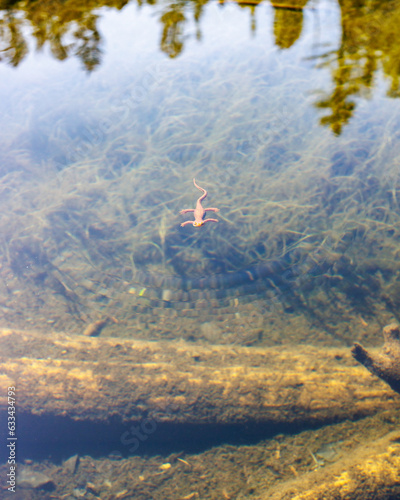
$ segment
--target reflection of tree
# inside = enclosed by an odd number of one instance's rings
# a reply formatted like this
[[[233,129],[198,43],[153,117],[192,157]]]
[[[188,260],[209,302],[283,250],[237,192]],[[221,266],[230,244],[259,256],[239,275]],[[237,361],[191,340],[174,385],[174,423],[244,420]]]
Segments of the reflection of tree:
[[[328,112],[321,120],[321,124],[329,126],[335,134],[339,134],[352,117],[356,106],[356,96],[361,93],[367,95],[374,82],[376,69],[381,67],[390,80],[389,97],[400,97],[400,29],[400,4],[379,0],[340,0],[342,35],[339,49],[318,56],[320,67],[329,68],[332,74],[333,90],[322,96],[315,106]],[[5,61],[16,67],[28,53],[27,33],[31,31],[39,49],[49,44],[52,55],[61,61],[71,56],[77,56],[89,72],[93,70],[101,63],[101,37],[97,28],[98,16],[94,11],[105,6],[120,9],[130,0],[87,0],[83,3],[79,0],[0,0],[0,61]],[[161,50],[171,58],[176,57],[183,51],[188,21],[192,18],[196,25],[196,38],[201,39],[200,22],[209,0],[167,0],[159,20],[162,26]],[[303,27],[303,9],[309,0],[269,0],[274,10],[274,32],[276,45],[282,49],[289,49],[300,37]],[[250,10],[252,31],[256,32],[255,10],[264,0],[237,0],[239,7]],[[155,5],[161,0],[133,0],[139,4]],[[225,0],[218,0],[222,5]]]
[[[183,42],[181,38],[183,32],[183,28],[182,26],[185,21],[185,17],[182,11],[182,7],[174,4],[170,6],[170,10],[161,16],[161,21],[163,25],[163,32],[161,42],[161,49],[172,58],[177,56],[182,50],[183,46]]]
[[[368,0],[339,0],[341,11],[342,37],[339,49],[323,57],[323,65],[331,68],[334,86],[333,92],[316,103],[317,108],[330,109],[331,113],[321,119],[321,124],[330,126],[335,134],[340,134],[343,126],[350,120],[356,106],[355,101],[350,98],[361,93],[367,94],[374,81],[374,75],[381,61],[384,72],[391,78],[391,86],[388,94],[392,97],[400,97],[400,53],[398,49],[400,45],[400,6],[396,8],[390,3],[379,0],[372,2]],[[299,39],[303,28],[303,9],[309,0],[269,0],[275,10],[274,27],[275,43],[279,48],[288,49]],[[182,51],[184,38],[183,31],[186,20],[185,9],[192,8],[194,3],[195,19],[197,26],[207,0],[195,0],[190,3],[172,4],[161,18],[163,29],[161,49],[171,57],[175,57]],[[255,23],[254,10],[263,0],[237,0],[240,6],[250,8],[252,17],[252,30],[255,31]],[[200,32],[198,28],[196,37],[200,38]]]
[[[275,9],[274,28],[275,41],[277,46],[283,49],[287,49],[293,45],[301,35],[303,26],[303,9],[307,3],[308,0],[287,0],[283,8],[278,5]],[[271,3],[274,7],[274,2]]]
[[[106,5],[120,8],[127,2],[123,1],[97,1],[87,2],[84,8],[79,0],[68,0],[64,2],[56,0],[49,0],[41,2],[30,1],[26,2],[1,2],[0,8],[4,10],[0,14],[0,50],[2,55],[0,59],[6,61],[14,66],[18,65],[28,52],[27,44],[23,34],[26,29],[27,23],[29,23],[38,48],[42,48],[47,42],[50,46],[51,52],[58,60],[63,60],[72,55],[79,57],[88,71],[93,70],[101,61],[101,52],[100,48],[101,38],[96,25],[98,17],[92,11],[96,8]]]
[[[171,2],[167,7],[160,19],[163,28],[161,40],[161,50],[171,58],[178,56],[182,52],[184,44],[184,26],[188,17],[185,13],[189,8],[193,13],[193,17],[196,24],[196,36],[197,40],[201,40],[200,19],[209,0],[196,0],[193,2],[187,2],[184,0],[178,0],[178,2]]]
[[[3,59],[16,67],[28,52],[27,44],[22,34],[29,21],[38,49],[49,43],[52,54],[59,60],[63,60],[70,56],[78,56],[88,71],[95,69],[101,61],[101,38],[96,25],[98,17],[92,10],[107,6],[119,9],[130,0],[88,0],[84,5],[78,0],[45,0],[40,2],[32,0],[0,0],[0,9],[3,9],[3,19],[0,12],[0,42],[3,46]],[[161,50],[173,59],[183,51],[185,37],[184,29],[189,17],[193,17],[196,24],[196,39],[201,40],[200,20],[206,6],[210,0],[173,0],[165,6],[160,19],[162,25]],[[301,34],[303,19],[302,8],[309,0],[285,0],[284,4],[271,4],[276,5],[274,29],[277,45],[282,48],[289,48]],[[252,31],[255,32],[255,9],[264,0],[238,0],[238,5],[243,8],[250,9]],[[156,5],[158,0],[136,0],[140,7],[144,2],[150,5]],[[222,5],[225,0],[219,0]]]
[[[338,68],[333,73],[333,77],[335,86],[332,94],[328,97],[317,102],[316,107],[324,109],[331,108],[331,114],[321,118],[321,124],[330,126],[332,130],[336,135],[340,134],[343,126],[348,122],[352,115],[355,105],[354,101],[349,101],[348,98],[350,95],[358,93],[360,86],[360,82],[352,81],[351,67],[346,65],[344,57],[337,57]]]
[[[381,65],[385,74],[392,80],[388,95],[392,97],[399,97],[400,53],[398,49],[400,45],[400,31],[398,27],[400,22],[400,5],[384,2],[371,3],[367,0],[341,0],[341,14],[342,32],[341,45],[338,51],[321,56],[323,62],[321,66],[330,67],[333,75],[334,88],[332,92],[316,103],[317,107],[326,109],[330,108],[331,113],[321,119],[321,124],[330,126],[334,133],[339,135],[343,127],[350,119],[356,106],[355,101],[348,98],[361,94],[368,95],[370,89],[373,84],[373,78],[377,68]]]
[[[22,22],[20,18],[15,15],[13,11],[9,11],[4,19],[0,19],[0,53],[2,54],[0,57],[0,61],[4,59],[8,61],[13,66],[17,66],[27,53],[28,51],[27,45],[21,32],[22,30]]]
[[[197,30],[196,31],[196,36],[197,40],[201,40],[200,21],[202,15],[204,11],[204,7],[208,2],[208,0],[199,0],[195,3],[194,14],[194,18],[196,25]]]
[[[101,52],[98,46],[100,41],[100,35],[96,28],[97,16],[90,13],[88,14],[74,33],[74,37],[77,39],[76,53],[84,63],[85,66],[89,71],[94,69],[101,61]]]

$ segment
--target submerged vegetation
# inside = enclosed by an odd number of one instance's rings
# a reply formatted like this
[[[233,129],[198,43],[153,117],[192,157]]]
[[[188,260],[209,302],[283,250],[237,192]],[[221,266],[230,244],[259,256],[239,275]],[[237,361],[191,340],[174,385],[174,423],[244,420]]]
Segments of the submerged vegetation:
[[[400,294],[397,283],[399,274],[399,145],[395,141],[400,117],[388,106],[380,106],[380,119],[376,120],[372,111],[363,115],[351,135],[340,140],[313,122],[307,100],[303,100],[305,80],[285,81],[276,68],[276,61],[257,52],[234,67],[217,52],[213,64],[193,59],[172,70],[168,61],[152,68],[146,79],[146,91],[139,100],[132,99],[140,82],[127,73],[112,93],[101,85],[71,91],[66,101],[47,109],[47,119],[39,124],[27,117],[24,125],[12,122],[17,110],[10,111],[2,155],[0,240],[3,268],[1,294],[10,318],[14,314],[15,298],[24,294],[24,315],[33,314],[33,309],[61,301],[71,317],[83,322],[104,313],[131,322],[137,321],[134,311],[154,311],[146,305],[205,309],[247,296],[268,298],[288,311],[305,311],[321,324],[345,321],[347,317],[370,316],[385,304],[390,314],[397,314]],[[180,228],[180,209],[193,205],[199,194],[192,184],[193,175],[209,192],[208,202],[220,208],[218,227]],[[278,272],[256,279],[257,266],[280,262]],[[245,277],[230,287],[231,276]],[[217,282],[198,279],[218,275]],[[289,99],[293,112],[284,114]]]
[[[308,94],[309,79],[298,76],[294,67],[280,60],[280,54],[266,54],[264,49],[253,47],[251,54],[237,42],[231,59],[217,46],[210,61],[194,55],[174,65],[168,58],[155,64],[140,60],[116,76],[111,87],[106,77],[93,74],[90,84],[72,83],[55,82],[51,88],[38,90],[31,98],[21,94],[5,109],[3,147],[0,156],[1,197],[0,242],[2,261],[0,288],[4,316],[9,319],[37,317],[39,310],[50,324],[65,329],[65,317],[58,311],[62,307],[69,320],[84,325],[105,316],[138,325],[137,311],[154,315],[154,306],[170,308],[172,312],[192,308],[207,321],[206,311],[219,306],[230,307],[235,320],[241,319],[236,305],[261,297],[260,316],[277,306],[276,318],[285,311],[306,314],[319,325],[363,321],[375,314],[396,315],[400,301],[398,248],[400,240],[399,221],[399,116],[386,99],[362,108],[355,123],[348,125],[348,133],[338,137],[317,125]],[[193,176],[209,191],[209,204],[220,208],[218,227],[180,228],[180,209],[194,205],[199,193],[192,187]],[[263,323],[249,314],[256,338]],[[41,44],[46,38],[47,29],[42,25]],[[349,331],[341,337],[348,341],[353,338]],[[353,49],[353,64],[361,62]],[[342,38],[350,45],[351,35]]]

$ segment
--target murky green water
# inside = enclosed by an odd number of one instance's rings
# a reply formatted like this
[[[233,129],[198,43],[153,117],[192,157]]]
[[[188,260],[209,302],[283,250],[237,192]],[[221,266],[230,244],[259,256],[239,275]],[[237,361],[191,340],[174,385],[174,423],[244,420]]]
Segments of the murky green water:
[[[198,343],[269,346],[296,343],[346,347],[356,340],[378,344],[381,326],[399,317],[399,198],[400,131],[398,28],[400,8],[396,3],[359,4],[324,1],[307,3],[295,0],[280,5],[204,2],[94,3],[15,3],[0,9],[0,193],[0,315],[3,327],[80,333],[99,320],[101,335],[149,340],[182,339]],[[178,212],[194,207],[201,193],[193,184],[193,179],[209,193],[202,206],[220,209],[206,214],[219,220],[199,227],[180,224],[194,216]]]

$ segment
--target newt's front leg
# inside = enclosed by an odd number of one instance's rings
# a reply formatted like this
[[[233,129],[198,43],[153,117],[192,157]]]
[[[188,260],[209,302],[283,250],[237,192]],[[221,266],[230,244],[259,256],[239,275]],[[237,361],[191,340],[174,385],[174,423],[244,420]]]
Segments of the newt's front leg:
[[[194,225],[194,221],[189,221],[191,220],[187,221],[186,221],[180,224],[181,227],[183,227],[189,224],[190,224]]]

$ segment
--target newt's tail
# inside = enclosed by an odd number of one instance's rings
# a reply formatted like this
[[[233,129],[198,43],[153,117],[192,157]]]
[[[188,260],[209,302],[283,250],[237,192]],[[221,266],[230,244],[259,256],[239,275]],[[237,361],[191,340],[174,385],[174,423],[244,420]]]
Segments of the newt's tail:
[[[200,201],[204,200],[207,195],[207,191],[203,188],[198,185],[197,184],[195,180],[195,178],[193,178],[193,182],[195,187],[203,192],[203,195],[199,198],[199,202]]]

